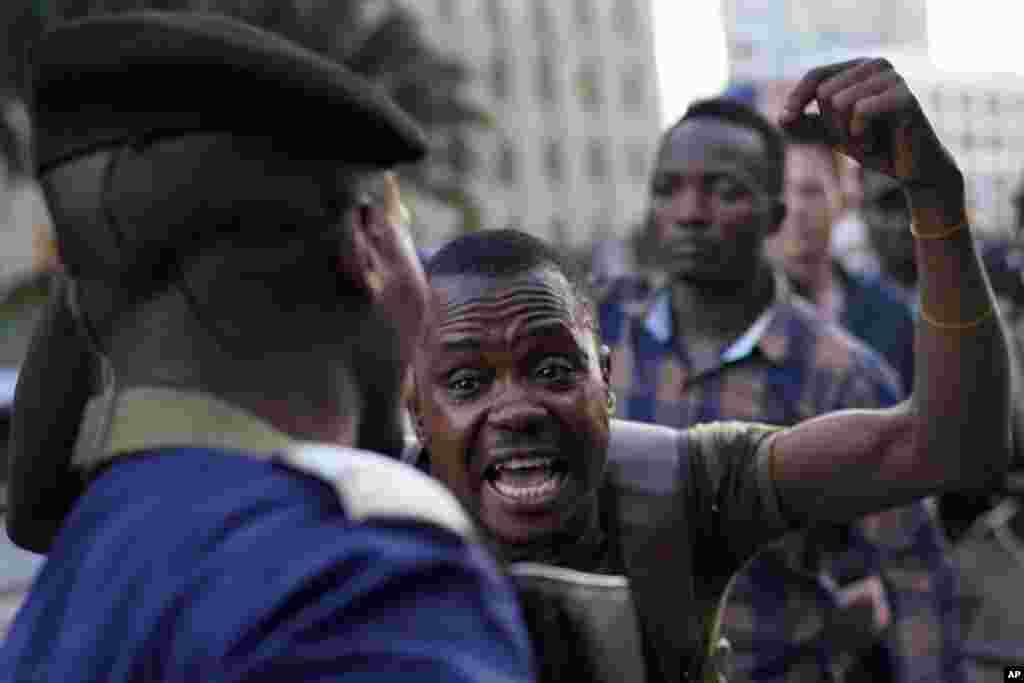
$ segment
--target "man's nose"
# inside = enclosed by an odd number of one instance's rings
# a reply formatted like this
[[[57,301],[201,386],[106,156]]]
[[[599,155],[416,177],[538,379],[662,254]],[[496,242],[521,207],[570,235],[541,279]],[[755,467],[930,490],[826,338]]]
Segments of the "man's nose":
[[[495,428],[507,431],[520,432],[534,432],[540,430],[544,425],[548,416],[547,410],[542,406],[530,400],[522,393],[513,390],[513,394],[503,400],[491,410],[488,421],[489,425]]]
[[[708,193],[697,187],[687,186],[677,190],[666,208],[668,215],[674,224],[681,227],[703,227],[711,224],[711,198]]]

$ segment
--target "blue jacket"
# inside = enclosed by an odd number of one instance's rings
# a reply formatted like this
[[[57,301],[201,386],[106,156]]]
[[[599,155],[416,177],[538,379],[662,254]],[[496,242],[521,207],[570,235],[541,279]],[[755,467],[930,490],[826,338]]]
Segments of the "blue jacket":
[[[126,682],[344,681],[391,681],[404,674],[417,681],[531,681],[530,650],[512,594],[493,564],[472,544],[446,529],[412,521],[381,519],[355,522],[330,484],[270,460],[257,460],[210,448],[167,448],[119,459],[99,475],[67,519],[0,653],[0,681],[74,683],[90,681]]]

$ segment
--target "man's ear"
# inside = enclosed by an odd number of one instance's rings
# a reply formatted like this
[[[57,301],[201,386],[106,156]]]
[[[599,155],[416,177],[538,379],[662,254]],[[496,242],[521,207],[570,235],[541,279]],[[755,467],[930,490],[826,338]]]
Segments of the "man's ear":
[[[371,299],[375,299],[384,286],[384,276],[381,257],[375,233],[376,223],[381,218],[376,214],[381,210],[369,204],[361,204],[347,210],[343,216],[350,238],[337,255],[339,271],[345,279],[358,291],[366,293]]]
[[[606,385],[610,385],[610,381],[612,365],[611,354],[610,348],[606,344],[601,344],[598,352],[602,375],[602,377]]]
[[[766,238],[778,233],[787,215],[787,208],[784,202],[780,199],[772,199],[770,205],[765,209],[768,213],[767,220],[768,223],[766,233]]]
[[[426,443],[426,435],[424,427],[424,420],[422,406],[417,389],[417,384],[414,371],[410,368],[405,383],[405,402],[408,413],[418,441],[422,445]]]

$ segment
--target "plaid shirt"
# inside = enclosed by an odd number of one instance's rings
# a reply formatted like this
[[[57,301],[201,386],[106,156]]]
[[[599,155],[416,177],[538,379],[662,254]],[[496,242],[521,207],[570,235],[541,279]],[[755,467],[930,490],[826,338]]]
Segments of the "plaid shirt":
[[[961,681],[965,678],[957,628],[954,575],[940,530],[924,502],[867,517],[847,526],[816,529],[786,536],[780,544],[760,552],[737,578],[724,614],[724,624],[737,652],[735,681],[799,681],[848,678],[858,644],[836,637],[835,624],[841,621],[835,589],[858,579],[873,576],[881,577],[894,618],[881,647],[893,682]],[[821,320],[809,303],[791,294],[780,277],[776,279],[776,300],[746,333],[726,348],[712,367],[694,368],[684,342],[675,335],[669,290],[648,291],[635,281],[616,282],[599,308],[602,333],[612,352],[612,385],[619,399],[619,417],[679,427],[725,419],[788,425],[837,409],[886,407],[901,399],[897,375],[879,356],[838,328]]]

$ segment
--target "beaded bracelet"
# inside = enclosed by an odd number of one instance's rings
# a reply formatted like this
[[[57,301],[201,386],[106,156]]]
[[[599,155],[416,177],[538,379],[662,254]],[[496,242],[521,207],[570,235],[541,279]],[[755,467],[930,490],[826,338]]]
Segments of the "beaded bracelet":
[[[923,308],[919,308],[919,314],[922,319],[932,326],[939,329],[956,330],[964,330],[976,327],[995,315],[997,309],[993,306],[975,320],[967,322],[957,323],[947,323],[939,321],[926,314]]]
[[[919,239],[926,240],[935,240],[947,238],[963,229],[967,224],[967,219],[965,218],[958,223],[945,231],[935,234],[923,234],[915,230],[913,222],[910,225],[910,231],[913,236]]]

